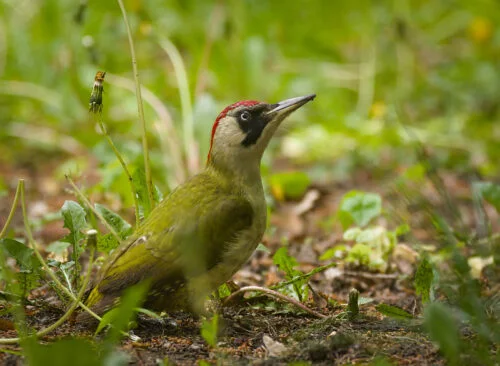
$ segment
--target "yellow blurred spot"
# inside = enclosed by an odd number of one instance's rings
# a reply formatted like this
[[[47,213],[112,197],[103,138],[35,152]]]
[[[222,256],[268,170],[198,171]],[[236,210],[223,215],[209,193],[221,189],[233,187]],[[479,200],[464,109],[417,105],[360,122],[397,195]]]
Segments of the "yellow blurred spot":
[[[470,37],[474,42],[478,43],[482,43],[490,39],[492,35],[493,31],[493,26],[492,22],[488,19],[483,17],[476,17],[470,22],[468,32]]]
[[[387,107],[383,101],[377,101],[373,103],[370,110],[370,117],[373,118],[382,118],[386,113]]]
[[[280,201],[284,201],[284,193],[283,186],[279,184],[272,184],[271,187],[271,191],[276,200]]]
[[[152,31],[152,27],[151,23],[147,22],[142,22],[141,24],[140,22],[139,30],[142,35],[150,35],[151,31]]]

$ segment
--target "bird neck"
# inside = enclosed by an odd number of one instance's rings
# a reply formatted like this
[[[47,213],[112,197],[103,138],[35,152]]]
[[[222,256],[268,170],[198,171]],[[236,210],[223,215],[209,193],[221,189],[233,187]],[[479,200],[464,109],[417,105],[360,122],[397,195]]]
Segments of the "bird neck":
[[[247,185],[252,185],[256,183],[261,184],[260,163],[260,157],[258,160],[253,156],[237,156],[239,157],[230,156],[223,158],[217,154],[213,154],[207,162],[207,169],[212,169],[233,181]]]
[[[237,183],[243,186],[252,187],[257,186],[262,187],[260,168],[260,163],[262,154],[248,151],[249,152],[240,152],[236,154],[223,154],[216,150],[210,155],[210,156],[207,162],[207,169],[213,170],[227,178],[231,182]]]

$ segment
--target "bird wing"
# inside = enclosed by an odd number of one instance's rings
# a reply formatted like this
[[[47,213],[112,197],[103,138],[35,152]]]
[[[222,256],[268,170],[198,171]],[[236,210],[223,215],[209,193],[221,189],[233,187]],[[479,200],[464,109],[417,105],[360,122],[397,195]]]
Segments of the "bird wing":
[[[98,292],[104,295],[120,293],[124,289],[148,278],[161,283],[166,287],[178,285],[190,277],[202,274],[220,262],[226,250],[242,231],[251,227],[254,213],[251,204],[241,195],[229,191],[222,201],[219,194],[212,195],[205,192],[201,194],[194,193],[188,199],[175,190],[164,206],[161,205],[154,210],[138,231],[133,239],[119,247],[103,270],[100,281],[97,286]],[[179,197],[183,199],[182,206]]]

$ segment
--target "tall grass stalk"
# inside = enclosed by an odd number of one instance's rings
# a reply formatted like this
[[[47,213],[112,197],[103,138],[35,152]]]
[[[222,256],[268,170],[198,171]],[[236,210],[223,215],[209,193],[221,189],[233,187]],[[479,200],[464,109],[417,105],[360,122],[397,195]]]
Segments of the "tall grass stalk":
[[[166,38],[161,38],[159,41],[160,45],[170,59],[174,68],[174,72],[176,77],[179,90],[183,120],[183,141],[189,175],[193,175],[199,171],[199,155],[196,143],[194,137],[194,125],[193,110],[187,74],[182,58],[178,50],[172,42]]]
[[[125,8],[122,0],[117,0],[122,13],[123,18],[127,32],[132,62],[135,83],[135,87],[138,109],[139,118],[142,126],[142,140],[144,159],[144,165],[148,199],[150,202],[150,207],[155,208],[155,203],[153,195],[153,187],[150,163],[149,160],[149,151],[147,137],[147,131],[144,113],[139,76],[137,65],[135,49],[130,26]]]

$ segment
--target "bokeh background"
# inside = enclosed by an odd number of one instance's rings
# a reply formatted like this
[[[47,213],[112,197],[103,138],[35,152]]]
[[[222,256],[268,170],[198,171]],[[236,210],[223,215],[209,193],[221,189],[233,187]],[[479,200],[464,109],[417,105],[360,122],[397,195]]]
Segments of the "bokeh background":
[[[167,191],[203,166],[209,143],[210,128],[219,111],[225,106],[241,99],[255,99],[273,102],[286,98],[316,92],[317,99],[290,119],[266,156],[265,166],[278,157],[304,169],[312,181],[341,180],[361,167],[381,175],[417,163],[418,145],[429,149],[442,168],[491,178],[498,174],[500,149],[499,99],[500,95],[500,6],[498,1],[318,1],[188,1],[128,0],[126,4],[134,38],[141,81],[146,90],[144,96],[155,182],[162,191]],[[49,161],[56,161],[52,176],[59,180],[66,171],[81,172],[94,163],[105,178],[97,183],[103,191],[115,191],[132,204],[120,167],[88,112],[88,102],[96,70],[106,71],[103,119],[114,141],[133,167],[143,164],[129,44],[120,10],[115,2],[54,0],[1,0],[0,8],[0,165],[43,170]],[[0,177],[0,192],[6,192],[11,183]],[[173,150],[183,152],[176,158]]]

